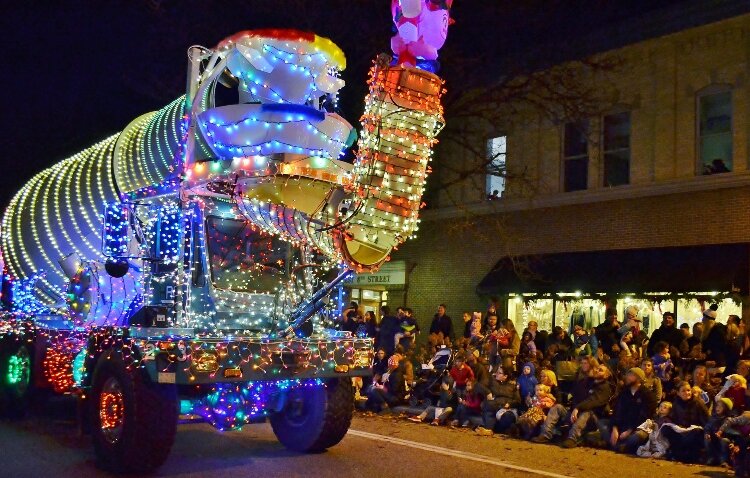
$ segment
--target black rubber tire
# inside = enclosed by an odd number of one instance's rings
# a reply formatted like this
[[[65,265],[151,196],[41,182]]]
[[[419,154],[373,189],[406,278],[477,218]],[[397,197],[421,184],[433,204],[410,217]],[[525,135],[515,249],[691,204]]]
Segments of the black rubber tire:
[[[163,464],[169,454],[175,439],[178,416],[177,388],[173,385],[154,384],[148,379],[144,370],[137,368],[132,371],[128,371],[119,353],[112,351],[99,358],[94,370],[90,398],[90,417],[91,431],[98,467],[117,473],[146,473],[154,470]],[[124,414],[122,429],[119,439],[113,443],[108,440],[102,430],[100,414],[100,398],[104,384],[111,378],[116,379],[122,389]]]
[[[10,336],[0,340],[0,417],[7,418],[21,418],[27,414],[33,390],[34,379],[33,374],[34,367],[33,360],[33,350],[32,345],[13,336]],[[23,348],[29,361],[28,381],[25,388],[21,388],[9,382],[8,370],[11,357],[17,354]]]
[[[325,387],[304,388],[297,392],[291,392],[302,394],[305,412],[294,419],[290,419],[286,409],[290,404],[283,410],[270,416],[270,422],[274,432],[281,443],[287,448],[294,451],[306,453],[319,453],[339,443],[345,436],[350,426],[354,408],[354,391],[351,378],[344,378],[328,380]]]

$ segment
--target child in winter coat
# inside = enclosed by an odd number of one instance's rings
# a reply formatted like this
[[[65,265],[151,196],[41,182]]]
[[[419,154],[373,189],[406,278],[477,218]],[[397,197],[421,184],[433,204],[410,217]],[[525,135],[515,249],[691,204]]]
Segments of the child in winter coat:
[[[661,381],[663,389],[668,389],[668,385],[671,381],[674,366],[669,353],[669,344],[665,342],[659,341],[654,348],[655,354],[652,358],[653,367],[656,375]]]
[[[473,381],[469,380],[466,385],[465,393],[463,397],[458,399],[458,406],[456,410],[456,418],[451,424],[451,426],[455,426],[468,427],[470,424],[470,416],[481,417],[481,405],[484,397],[479,392]]]
[[[672,402],[664,401],[659,406],[656,412],[656,416],[653,420],[649,419],[638,427],[636,432],[637,434],[648,433],[648,441],[639,447],[636,452],[637,456],[642,457],[661,458],[665,456],[669,446],[669,442],[664,438],[660,436],[660,429],[663,424],[671,422],[669,417],[672,410]]]
[[[724,385],[720,391],[716,394],[715,401],[716,401],[724,397],[728,398],[732,401],[734,414],[738,414],[744,412],[746,408],[745,398],[747,387],[747,381],[743,376],[736,374],[732,374],[727,377]]]
[[[573,339],[575,351],[577,356],[587,356],[592,354],[592,350],[590,342],[592,337],[579,325],[575,325],[573,333]]]
[[[661,380],[655,374],[652,360],[650,358],[646,358],[641,361],[640,367],[643,371],[646,378],[643,385],[654,393],[654,396],[660,401],[663,397],[663,393]],[[670,408],[671,410],[671,403]]]
[[[472,343],[473,343],[482,339],[482,314],[479,312],[473,312],[471,321],[470,330],[470,334]]]
[[[517,382],[522,405],[521,405],[524,410],[526,409],[528,402],[535,392],[535,388],[538,383],[538,381],[535,375],[535,367],[532,362],[528,362],[523,365],[522,373],[518,378]]]
[[[525,331],[522,336],[521,343],[519,351],[519,361],[524,363],[527,362],[536,362],[537,358],[537,348],[532,335],[529,331]]]
[[[706,465],[711,466],[719,466],[727,462],[729,458],[729,440],[725,437],[717,437],[717,433],[720,429],[733,409],[733,404],[730,399],[725,397],[716,400],[712,414],[704,428],[704,443],[706,454]]]
[[[529,440],[535,434],[538,427],[544,422],[549,409],[555,405],[556,401],[550,390],[549,386],[542,384],[537,384],[535,388],[535,392],[534,396],[528,399],[529,408],[518,419],[517,425],[523,438]]]
[[[459,396],[463,395],[466,385],[469,380],[473,381],[475,378],[473,371],[469,365],[465,363],[464,357],[459,354],[455,359],[454,364],[449,373],[454,382],[454,388]]]

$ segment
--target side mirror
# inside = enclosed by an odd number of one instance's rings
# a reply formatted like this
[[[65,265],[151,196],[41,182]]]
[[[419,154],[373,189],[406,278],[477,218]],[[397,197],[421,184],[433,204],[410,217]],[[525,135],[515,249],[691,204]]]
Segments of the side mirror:
[[[153,245],[151,253],[153,259],[154,259],[164,266],[175,265],[179,262],[181,255],[181,242],[183,230],[183,223],[181,211],[178,207],[164,206],[158,209],[156,219],[153,225]]]

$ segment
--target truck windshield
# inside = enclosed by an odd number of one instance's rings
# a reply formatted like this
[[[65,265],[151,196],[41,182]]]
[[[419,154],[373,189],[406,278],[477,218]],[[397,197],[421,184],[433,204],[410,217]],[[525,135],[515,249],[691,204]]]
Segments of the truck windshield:
[[[287,243],[256,228],[248,221],[209,216],[206,220],[206,232],[211,278],[214,287],[238,292],[261,293],[274,293],[281,285],[287,274],[289,247]]]

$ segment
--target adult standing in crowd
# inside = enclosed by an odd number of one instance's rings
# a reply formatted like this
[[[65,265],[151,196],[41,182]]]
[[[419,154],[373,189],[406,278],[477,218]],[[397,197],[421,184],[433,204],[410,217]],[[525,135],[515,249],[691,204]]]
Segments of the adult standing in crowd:
[[[357,331],[357,327],[359,326],[360,317],[357,313],[356,309],[350,309],[344,316],[339,329],[345,332],[350,332],[353,334]],[[356,301],[351,303],[356,304]]]
[[[378,329],[375,314],[373,311],[367,311],[364,315],[362,321],[358,325],[355,334],[358,337],[362,338],[366,337],[375,339],[378,334]]]
[[[701,345],[702,336],[704,327],[702,322],[698,322],[693,325],[692,330],[692,334],[688,337],[687,341],[689,350],[692,352],[696,346]]]
[[[647,348],[647,356],[651,357],[655,354],[654,347],[656,343],[662,341],[667,343],[670,347],[678,351],[681,356],[688,352],[686,341],[682,331],[676,327],[676,323],[672,312],[666,312],[663,314],[661,326],[653,332],[649,340]]]
[[[594,329],[601,348],[608,355],[613,355],[613,347],[619,343],[618,329],[619,325],[617,321],[617,311],[613,308],[608,308],[605,313],[605,321],[603,322]]]
[[[440,304],[432,321],[429,333],[438,340],[442,338],[441,342],[447,339],[452,343],[455,339],[454,334],[454,330],[452,320],[446,313],[446,307],[444,304]]]
[[[706,353],[706,360],[714,362],[718,366],[722,366],[726,364],[726,354],[728,346],[727,337],[727,329],[726,325],[716,322],[717,314],[717,308],[716,304],[712,304],[710,308],[703,313],[703,330],[701,340],[703,353]]]
[[[381,317],[380,330],[378,336],[378,342],[377,346],[385,350],[387,356],[391,356],[395,350],[395,336],[400,330],[400,322],[399,318],[391,314],[390,307],[384,304],[381,308]]]
[[[516,359],[520,351],[521,339],[515,328],[513,321],[509,319],[504,319],[502,323],[505,330],[507,330],[510,335],[508,342],[508,346],[499,350],[501,358],[502,367],[506,370],[514,370],[516,363]]]

